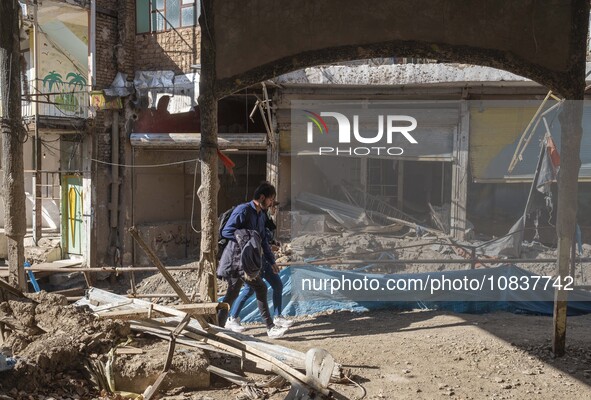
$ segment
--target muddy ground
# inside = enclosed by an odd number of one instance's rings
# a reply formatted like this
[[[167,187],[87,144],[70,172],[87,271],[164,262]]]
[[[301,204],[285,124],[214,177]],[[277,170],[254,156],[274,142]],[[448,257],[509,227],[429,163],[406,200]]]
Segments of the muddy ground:
[[[319,316],[300,321],[277,343],[302,351],[315,347],[325,348],[341,363],[353,372],[353,379],[362,385],[366,393],[365,399],[436,399],[449,397],[455,399],[591,399],[591,316],[570,317],[568,321],[567,357],[554,359],[551,352],[552,318],[501,313],[479,315],[446,313],[433,311],[398,312],[392,311],[375,311],[364,313],[345,312]],[[239,388],[226,386],[212,390],[165,396],[169,400],[192,399],[209,399],[220,400],[233,399],[241,393]],[[341,398],[358,399],[363,390],[352,385],[332,385]],[[260,325],[252,326],[245,332],[264,339],[264,332]],[[283,399],[286,393],[278,393],[270,398],[274,400]],[[212,378],[214,385],[226,385],[219,379]]]
[[[391,311],[373,311],[365,313],[344,312],[298,317],[296,325],[283,338],[274,342],[305,352],[314,346],[326,349],[353,374],[353,380],[361,385],[333,385],[337,399],[359,399],[365,390],[365,399],[432,399],[446,397],[461,399],[543,399],[566,398],[591,399],[591,316],[570,317],[568,321],[568,355],[556,360],[551,353],[552,318],[501,313],[479,315],[426,311],[401,312]],[[99,320],[65,305],[65,298],[43,295],[36,300],[41,304],[11,302],[0,304],[0,317],[11,318],[22,328],[3,345],[25,360],[15,371],[0,376],[0,383],[6,390],[0,389],[0,398],[65,399],[98,398],[97,391],[83,372],[83,364],[86,359],[106,359],[106,353],[116,344],[126,340],[130,332],[126,323]],[[282,246],[278,256],[280,263],[319,258],[338,257],[371,261],[383,256],[398,259],[461,259],[449,245],[435,237],[397,237],[366,234],[323,234],[304,236]],[[137,391],[151,382],[161,369],[167,344],[143,337],[144,345],[136,338],[136,345],[143,348],[143,356],[122,356],[115,361],[123,377],[138,384]],[[169,389],[164,399],[234,399],[241,394],[241,389],[211,375],[212,390],[196,391],[185,386]],[[178,364],[194,366],[202,372],[208,363],[239,373],[239,361],[214,353],[198,354],[179,347]],[[376,264],[366,272],[418,272],[465,269],[467,265],[438,263],[432,264],[417,263],[406,265]],[[175,293],[160,274],[136,273],[137,293]],[[190,297],[196,296],[197,276],[196,271],[175,271],[171,274]],[[554,258],[555,250],[536,243],[525,245],[522,257],[527,258]],[[120,293],[130,292],[129,274],[123,274],[115,282],[103,281],[102,286]],[[520,266],[541,275],[553,275],[555,270],[554,264],[534,263]],[[576,271],[577,284],[590,284],[591,271],[577,264]],[[262,325],[248,325],[247,333],[267,340]],[[163,297],[157,301],[164,304],[179,303],[176,299]],[[192,260],[173,264],[197,267],[197,263]],[[286,391],[271,395],[272,400],[284,399]],[[591,257],[591,246],[585,244],[583,256]],[[263,380],[264,376],[248,373],[253,380]],[[334,265],[339,269],[347,269],[346,265]]]

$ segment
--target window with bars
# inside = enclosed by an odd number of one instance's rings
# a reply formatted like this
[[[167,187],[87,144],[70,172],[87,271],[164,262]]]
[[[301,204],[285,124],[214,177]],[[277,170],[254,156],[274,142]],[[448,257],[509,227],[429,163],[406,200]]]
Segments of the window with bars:
[[[175,28],[196,26],[200,10],[200,0],[136,0],[136,33],[158,32],[165,31]]]

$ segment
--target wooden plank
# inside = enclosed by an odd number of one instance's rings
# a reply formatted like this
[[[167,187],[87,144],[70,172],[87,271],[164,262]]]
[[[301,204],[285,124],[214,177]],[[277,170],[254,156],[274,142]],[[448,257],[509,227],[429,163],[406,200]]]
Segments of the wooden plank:
[[[252,382],[246,378],[242,376],[236,374],[211,365],[206,368],[209,372],[219,376],[229,381],[230,382],[240,386],[248,384],[252,384]]]
[[[170,340],[168,352],[164,367],[163,372],[165,372],[169,370],[172,364],[172,360],[174,353],[177,338],[186,327],[190,321],[191,317],[187,314],[182,320],[179,324],[170,335],[171,339]]]
[[[100,318],[123,319],[148,319],[153,318],[154,311],[160,314],[170,315],[157,310],[152,307],[152,312],[149,308],[133,309],[128,309],[112,311],[100,312],[98,313]],[[190,315],[211,315],[216,314],[218,303],[196,303],[194,304],[186,304],[174,306],[174,309],[185,312]]]
[[[23,293],[19,290],[13,287],[1,279],[0,280],[0,291],[3,291],[17,298],[23,298],[25,297]]]
[[[176,282],[169,272],[161,262],[156,255],[152,250],[143,240],[139,235],[139,233],[135,227],[130,227],[129,232],[132,236],[137,242],[139,246],[143,249],[154,265],[160,272],[172,287],[182,301],[187,304],[191,303],[190,299],[187,296],[182,289]]]
[[[142,354],[145,352],[141,349],[133,347],[120,347],[115,350],[115,354],[120,355],[125,355]]]
[[[78,288],[73,288],[54,291],[53,291],[49,293],[62,295],[67,297],[82,296],[83,296],[86,289],[83,287],[76,287]]]
[[[454,147],[453,151],[454,157],[454,161],[452,165],[452,181],[450,219],[450,226],[451,236],[462,241],[465,237],[468,183],[469,137],[469,133],[470,115],[466,101],[463,101],[461,105],[460,122],[458,129],[454,137]]]
[[[321,387],[316,380],[310,378],[286,364],[269,355],[262,351],[221,332],[214,334],[206,332],[197,332],[192,329],[191,331],[185,331],[183,336],[214,346],[231,353],[239,357],[255,362],[263,368],[281,376],[293,383],[296,382],[307,385],[325,396],[329,396],[331,392],[329,389]],[[149,328],[145,331],[158,331],[158,328]],[[161,325],[163,329],[170,331],[168,327]],[[132,329],[137,325],[133,324]]]
[[[169,371],[163,371],[158,377],[155,382],[150,389],[146,394],[144,397],[144,400],[149,400],[153,399],[156,394],[158,393],[159,389],[167,375]]]

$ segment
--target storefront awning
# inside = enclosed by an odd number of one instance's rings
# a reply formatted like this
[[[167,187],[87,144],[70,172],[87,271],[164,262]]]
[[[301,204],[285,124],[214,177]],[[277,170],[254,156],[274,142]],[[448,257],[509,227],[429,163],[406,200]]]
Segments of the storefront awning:
[[[184,150],[191,149],[199,149],[201,142],[201,133],[131,133],[130,140],[132,147],[137,148],[166,149]],[[220,149],[225,150],[229,149],[244,150],[263,150],[267,149],[267,143],[266,134],[262,133],[251,133],[247,134],[218,134],[218,145]]]

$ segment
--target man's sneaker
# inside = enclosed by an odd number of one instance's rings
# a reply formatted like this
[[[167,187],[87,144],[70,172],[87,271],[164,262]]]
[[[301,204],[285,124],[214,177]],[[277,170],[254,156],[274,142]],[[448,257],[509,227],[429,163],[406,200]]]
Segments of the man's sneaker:
[[[273,339],[280,338],[284,335],[288,328],[280,327],[276,325],[275,324],[272,328],[267,330],[267,333],[268,337]]]
[[[240,324],[240,319],[239,317],[235,318],[229,317],[226,322],[225,324],[225,328],[234,332],[242,332],[246,329]]]
[[[275,325],[284,328],[288,328],[292,326],[294,322],[291,320],[286,319],[280,316],[276,317],[275,317],[273,322],[274,322]]]

